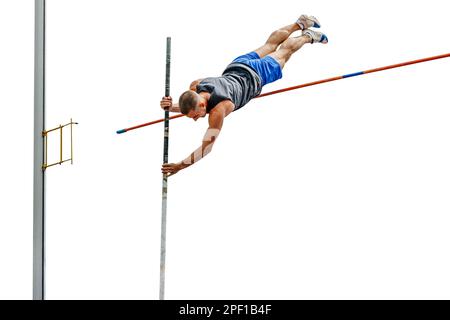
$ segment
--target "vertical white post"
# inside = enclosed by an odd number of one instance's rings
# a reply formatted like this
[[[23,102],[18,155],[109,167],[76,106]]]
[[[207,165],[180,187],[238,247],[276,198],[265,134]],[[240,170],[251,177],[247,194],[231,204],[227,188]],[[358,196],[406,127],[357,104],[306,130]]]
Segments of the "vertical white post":
[[[45,300],[45,173],[42,167],[44,160],[44,140],[42,134],[45,129],[45,0],[35,0],[35,58],[34,101],[34,167],[33,214],[33,300]]]
[[[163,174],[162,191],[162,212],[161,235],[160,269],[160,288],[159,299],[164,301],[165,293],[165,269],[166,247],[166,233],[167,211],[167,198],[168,182],[168,178],[167,174]],[[170,96],[170,73],[171,51],[171,38],[168,36],[166,46],[166,68],[165,91],[165,95],[166,97]],[[165,112],[164,131],[164,149],[163,162],[168,164],[169,138],[169,112],[167,109]]]

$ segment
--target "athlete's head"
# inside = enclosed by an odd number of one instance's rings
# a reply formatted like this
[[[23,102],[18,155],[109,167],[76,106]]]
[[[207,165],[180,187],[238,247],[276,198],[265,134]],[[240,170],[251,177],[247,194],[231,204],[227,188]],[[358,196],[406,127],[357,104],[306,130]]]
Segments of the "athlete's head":
[[[194,91],[188,90],[181,95],[179,99],[179,105],[181,113],[192,119],[196,120],[201,117],[205,117],[207,112],[206,107],[207,103],[206,99]]]

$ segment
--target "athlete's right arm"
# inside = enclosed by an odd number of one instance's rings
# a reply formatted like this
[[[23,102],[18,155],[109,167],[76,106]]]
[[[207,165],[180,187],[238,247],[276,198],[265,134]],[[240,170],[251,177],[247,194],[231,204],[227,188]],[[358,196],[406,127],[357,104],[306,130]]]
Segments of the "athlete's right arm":
[[[181,112],[178,103],[173,104],[172,102],[172,98],[170,97],[163,97],[160,103],[161,108],[165,110],[167,109],[171,112],[176,112],[180,113]]]

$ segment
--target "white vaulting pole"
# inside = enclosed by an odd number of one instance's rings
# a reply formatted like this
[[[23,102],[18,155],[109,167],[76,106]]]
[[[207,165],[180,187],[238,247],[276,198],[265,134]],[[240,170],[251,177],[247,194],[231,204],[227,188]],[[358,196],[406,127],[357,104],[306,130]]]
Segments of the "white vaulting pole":
[[[166,257],[166,236],[167,214],[167,202],[168,180],[168,174],[163,174],[162,189],[162,210],[161,233],[161,240],[160,263],[160,286],[159,299],[164,301],[165,293],[165,271],[166,267],[165,263]],[[171,38],[167,36],[166,49],[166,68],[165,91],[165,96],[168,97],[170,96],[170,75],[171,53]],[[169,110],[165,110],[164,127],[164,145],[163,162],[164,164],[168,163],[169,139]]]
[[[45,0],[35,0],[35,56],[34,89],[34,158],[33,181],[33,300],[45,300],[45,173],[43,169],[44,157],[44,140],[42,134],[45,129]]]

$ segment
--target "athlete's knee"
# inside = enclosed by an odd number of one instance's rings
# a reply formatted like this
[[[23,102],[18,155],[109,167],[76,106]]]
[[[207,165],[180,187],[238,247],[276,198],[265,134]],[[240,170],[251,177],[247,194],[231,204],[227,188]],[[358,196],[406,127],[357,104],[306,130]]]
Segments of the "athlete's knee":
[[[281,50],[285,51],[290,54],[293,54],[291,53],[295,52],[295,47],[296,47],[295,43],[296,42],[291,39],[287,39],[289,40],[284,41],[281,45],[279,50]]]
[[[283,29],[279,29],[273,32],[275,33],[279,36],[285,38],[289,37],[290,33],[291,34],[288,30]]]
[[[284,40],[289,37],[290,33],[286,30],[282,29],[278,29],[278,30],[273,31],[268,40],[267,39],[267,43],[277,45]]]

